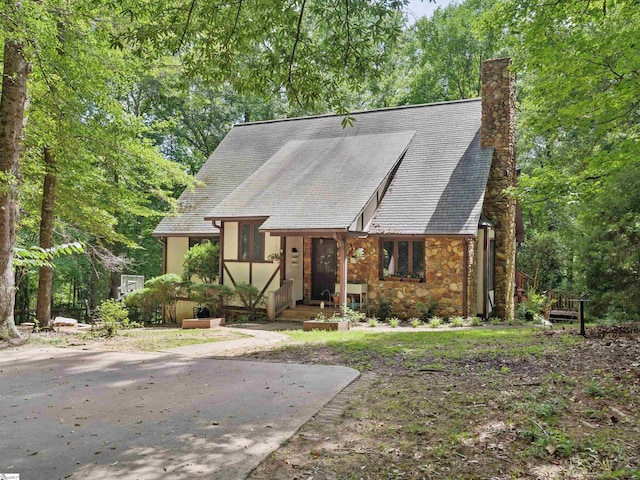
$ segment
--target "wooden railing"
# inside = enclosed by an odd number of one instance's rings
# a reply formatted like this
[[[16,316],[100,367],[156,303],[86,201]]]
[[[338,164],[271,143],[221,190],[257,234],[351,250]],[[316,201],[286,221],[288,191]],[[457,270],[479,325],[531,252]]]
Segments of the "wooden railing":
[[[533,287],[534,281],[533,277],[525,273],[520,271],[516,271],[516,303],[520,303],[527,300],[526,293],[529,289]]]
[[[278,289],[268,293],[267,310],[269,320],[273,321],[281,312],[288,308],[294,308],[295,304],[293,288],[293,280],[284,280],[283,285]]]
[[[565,291],[551,290],[548,294],[551,301],[551,310],[557,310],[578,311],[579,307],[579,302],[580,294],[578,293]]]

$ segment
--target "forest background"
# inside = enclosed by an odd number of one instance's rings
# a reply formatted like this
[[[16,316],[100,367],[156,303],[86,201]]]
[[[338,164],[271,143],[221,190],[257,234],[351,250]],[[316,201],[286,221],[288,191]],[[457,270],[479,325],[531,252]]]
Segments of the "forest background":
[[[19,163],[10,169],[3,136],[0,199],[18,207],[13,242],[6,215],[0,219],[2,245],[20,249],[82,242],[84,253],[54,259],[55,268],[19,261],[15,271],[15,310],[17,318],[36,307],[37,292],[47,287],[54,311],[75,313],[114,295],[122,273],[153,277],[161,274],[161,244],[150,235],[161,216],[178,208],[176,200],[183,189],[194,187],[194,175],[234,123],[330,112],[348,116],[349,111],[479,97],[480,91],[479,66],[484,59],[510,56],[518,79],[518,163],[521,173],[516,194],[523,212],[527,240],[518,250],[518,269],[532,276],[538,292],[553,288],[589,292],[591,316],[634,320],[640,312],[640,3],[636,0],[566,0],[558,3],[523,0],[468,0],[438,8],[430,18],[411,19],[403,12],[408,2],[395,0],[277,1],[244,1],[203,4],[176,0],[105,2],[48,0],[23,3],[5,2],[0,9],[4,37],[2,102],[19,77],[6,74],[17,51],[23,59],[28,77]],[[0,124],[6,131],[8,109],[0,105]],[[0,327],[7,322],[9,311],[0,314]]]

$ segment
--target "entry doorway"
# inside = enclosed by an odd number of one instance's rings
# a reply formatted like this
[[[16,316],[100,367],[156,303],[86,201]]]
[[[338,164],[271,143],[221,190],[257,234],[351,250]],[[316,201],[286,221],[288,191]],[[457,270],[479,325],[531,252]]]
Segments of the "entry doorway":
[[[318,238],[312,238],[312,256],[311,275],[312,279],[311,300],[330,300],[335,289],[337,268],[337,243],[334,239]]]

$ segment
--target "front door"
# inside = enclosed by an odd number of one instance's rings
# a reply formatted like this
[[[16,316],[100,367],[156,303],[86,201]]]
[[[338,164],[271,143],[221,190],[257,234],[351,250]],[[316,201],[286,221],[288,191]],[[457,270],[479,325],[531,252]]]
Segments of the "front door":
[[[311,300],[321,300],[330,301],[335,289],[335,284],[337,269],[337,243],[334,239],[312,238],[312,263],[311,267],[312,279],[312,287]]]

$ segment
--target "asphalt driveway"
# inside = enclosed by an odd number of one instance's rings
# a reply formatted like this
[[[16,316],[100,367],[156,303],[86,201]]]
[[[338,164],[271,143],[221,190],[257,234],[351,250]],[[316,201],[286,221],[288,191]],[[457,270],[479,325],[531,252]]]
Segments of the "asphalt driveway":
[[[293,434],[298,428],[358,375],[357,371],[345,367],[283,364],[195,358],[166,354],[99,353],[54,349],[48,350],[6,350],[0,353],[0,473],[19,473],[21,479],[188,479],[199,478],[232,480],[244,478],[267,455]]]

